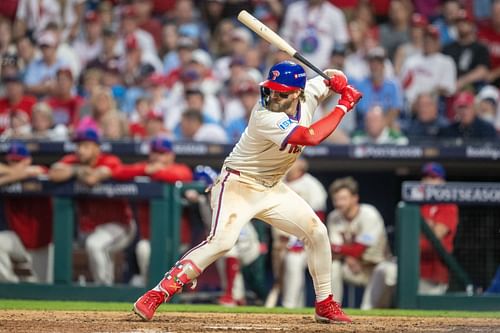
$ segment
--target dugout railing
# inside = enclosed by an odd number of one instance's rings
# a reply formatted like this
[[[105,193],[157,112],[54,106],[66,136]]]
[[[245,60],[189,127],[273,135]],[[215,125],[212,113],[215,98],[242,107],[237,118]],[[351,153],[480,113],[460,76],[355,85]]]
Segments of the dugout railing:
[[[474,183],[452,182],[441,185],[425,185],[419,182],[403,182],[402,191],[402,202],[398,205],[396,215],[396,249],[398,268],[398,275],[396,291],[396,307],[410,309],[474,310],[500,310],[500,294],[491,294],[477,293],[471,277],[453,255],[447,252],[420,215],[420,204],[429,203],[455,203],[459,205],[491,205],[496,206],[500,205],[500,183]],[[420,252],[419,245],[419,238],[421,233],[427,237],[438,253],[441,259],[448,267],[451,274],[458,280],[462,287],[460,291],[448,292],[442,295],[422,295],[418,293]]]
[[[54,279],[53,284],[31,283],[0,283],[0,298],[25,299],[78,300],[113,301],[133,301],[147,289],[120,284],[109,286],[80,286],[73,278],[73,248],[75,228],[75,222],[74,199],[83,196],[99,198],[126,198],[132,200],[150,200],[151,246],[151,252],[148,279],[146,287],[150,288],[162,277],[166,269],[175,263],[179,254],[180,234],[179,228],[182,205],[182,193],[188,189],[194,189],[200,192],[204,190],[204,185],[198,182],[169,184],[150,181],[147,177],[137,177],[134,182],[108,182],[92,187],[88,187],[73,181],[57,184],[43,179],[31,179],[6,186],[0,187],[0,195],[5,196],[52,196],[53,209]]]

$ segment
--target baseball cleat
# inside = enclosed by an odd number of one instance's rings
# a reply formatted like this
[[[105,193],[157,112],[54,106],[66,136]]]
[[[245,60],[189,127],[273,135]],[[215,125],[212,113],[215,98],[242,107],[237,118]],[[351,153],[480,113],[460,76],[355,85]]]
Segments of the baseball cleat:
[[[329,295],[326,299],[320,302],[316,302],[315,309],[315,320],[320,323],[351,323],[352,321],[343,311],[338,303],[334,301],[332,295]]]
[[[157,308],[164,302],[166,297],[164,293],[160,291],[150,290],[142,296],[134,303],[133,310],[136,314],[144,320],[148,321],[152,319]]]

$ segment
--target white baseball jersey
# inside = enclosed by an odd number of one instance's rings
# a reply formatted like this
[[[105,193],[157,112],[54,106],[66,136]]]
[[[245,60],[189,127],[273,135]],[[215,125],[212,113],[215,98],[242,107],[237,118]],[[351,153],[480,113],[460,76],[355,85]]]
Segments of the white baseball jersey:
[[[379,263],[385,259],[385,252],[387,244],[387,239],[386,232],[383,220],[379,212],[374,206],[367,204],[360,204],[359,212],[353,220],[349,221],[336,210],[330,213],[327,218],[327,225],[330,241],[334,245],[342,245],[356,242],[367,246],[362,256],[362,260],[372,263]]]
[[[306,101],[299,103],[298,111],[296,117],[292,118],[283,112],[272,112],[266,109],[259,103],[253,109],[250,117],[248,126],[233,150],[225,161],[225,166],[239,171],[243,177],[249,177],[267,185],[273,185],[280,181],[286,172],[300,155],[304,147],[300,146],[287,144],[288,137],[298,125],[308,127],[312,124],[313,115],[319,103],[329,95],[330,89],[324,84],[322,76],[307,81],[305,89]]]

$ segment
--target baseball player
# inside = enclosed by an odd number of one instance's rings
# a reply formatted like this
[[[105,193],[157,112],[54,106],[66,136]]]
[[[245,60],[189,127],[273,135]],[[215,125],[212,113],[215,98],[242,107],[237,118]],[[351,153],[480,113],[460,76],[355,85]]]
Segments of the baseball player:
[[[150,143],[150,149],[148,161],[127,165],[122,165],[112,170],[112,178],[121,181],[132,180],[138,176],[148,176],[153,180],[174,184],[177,181],[192,181],[192,173],[190,168],[186,165],[175,162],[175,154],[172,148],[172,144],[169,139],[162,137],[156,137]],[[136,246],[135,250],[141,278],[144,283],[146,282],[149,264],[151,248],[149,239],[150,235],[150,226],[149,201],[142,201],[137,204],[137,216],[139,233],[140,239]]]
[[[53,264],[52,227],[52,204],[50,197],[4,197],[6,217],[10,231],[2,232],[0,247],[5,250],[0,252],[7,253],[17,261],[26,262],[28,267],[31,266],[33,275],[32,281],[52,283]],[[33,165],[31,155],[25,144],[21,142],[12,142],[6,154],[7,165],[1,165],[0,176],[0,186],[41,175],[47,173],[47,167]],[[10,264],[5,258],[0,260],[1,272],[9,271],[6,265]],[[0,273],[0,276],[5,276],[9,273]]]
[[[331,79],[326,81],[319,77],[307,81],[304,69],[294,62],[284,61],[271,66],[267,80],[261,83],[261,100],[252,111],[248,126],[233,150],[223,164],[221,173],[212,189],[211,204],[213,210],[211,231],[207,239],[186,253],[166,274],[157,286],[140,297],[134,304],[134,312],[145,320],[150,320],[161,303],[168,301],[187,284],[195,285],[196,279],[208,266],[232,248],[237,241],[241,228],[254,217],[297,237],[304,242],[308,259],[308,265],[314,284],[316,295],[316,322],[350,322],[350,319],[333,299],[331,292],[331,270],[323,263],[331,261],[331,252],[326,228],[308,204],[282,182],[283,176],[299,156],[305,146],[317,145],[333,132],[342,118],[361,99],[361,94],[351,86],[347,85],[347,79],[341,71],[326,70]],[[332,92],[341,93],[339,103],[331,113],[312,124],[312,117],[320,102]]]
[[[114,267],[113,254],[126,248],[133,239],[136,229],[136,225],[132,218],[132,212],[126,199],[101,199],[82,197],[76,200],[76,210],[78,218],[78,235],[85,247],[89,261],[90,269],[95,284],[110,285],[114,282]],[[93,186],[111,177],[112,171],[120,166],[121,162],[118,157],[102,153],[100,149],[100,139],[95,129],[90,128],[77,131],[74,140],[77,144],[77,149],[75,153],[64,156],[61,160],[52,165],[49,171],[49,179],[55,182],[61,182],[74,179],[88,186]]]
[[[367,286],[376,264],[385,261],[387,254],[387,237],[383,220],[377,209],[373,205],[359,203],[358,184],[352,177],[336,179],[331,185],[329,190],[333,204],[335,208],[327,217],[327,223],[333,256],[332,267],[332,289],[337,302],[341,303],[343,294],[343,281],[356,285]],[[362,304],[370,302],[369,293],[364,292]]]

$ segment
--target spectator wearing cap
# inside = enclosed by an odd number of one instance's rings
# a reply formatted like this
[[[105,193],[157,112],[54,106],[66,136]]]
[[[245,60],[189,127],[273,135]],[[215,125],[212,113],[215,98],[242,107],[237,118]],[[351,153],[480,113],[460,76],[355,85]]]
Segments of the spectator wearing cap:
[[[109,26],[102,28],[102,48],[99,54],[95,57],[87,62],[86,66],[86,70],[93,68],[97,68],[103,70],[107,68],[110,63],[117,63],[124,52],[123,45],[118,43],[118,33],[115,28]]]
[[[46,101],[52,109],[52,116],[55,125],[61,124],[70,129],[72,129],[77,126],[80,116],[80,110],[84,102],[83,98],[75,94],[75,87],[73,74],[69,68],[62,68],[57,71],[56,78],[56,89],[53,94],[46,99]]]
[[[182,114],[178,130],[175,132],[177,141],[192,141],[225,144],[228,140],[225,129],[216,123],[205,123],[203,116],[197,109],[186,109]]]
[[[237,27],[230,32],[231,36],[231,48],[228,54],[217,59],[214,64],[214,74],[220,81],[224,82],[230,79],[230,65],[233,58],[238,57],[245,58],[248,51],[253,47],[254,41],[251,32],[247,28],[243,27]]]
[[[398,46],[395,53],[394,58],[394,66],[395,74],[398,75],[400,74],[403,63],[412,55],[418,54],[422,54],[423,46],[423,42],[425,29],[429,23],[426,17],[418,13],[413,13],[411,17],[410,37],[409,41]]]
[[[57,49],[59,42],[55,34],[51,31],[47,31],[42,34],[38,40],[38,44],[41,49],[42,57],[30,63],[26,71],[24,82],[29,92],[41,97],[48,95],[55,90],[55,84],[56,74],[59,69],[67,67],[68,63],[57,55]]]
[[[461,1],[457,0],[447,0],[443,2],[442,15],[433,21],[432,24],[437,27],[439,32],[440,42],[443,47],[455,41],[457,37],[457,32],[456,21],[460,14],[462,7]]]
[[[439,113],[439,99],[437,95],[429,92],[425,92],[418,95],[415,101],[412,112],[412,117],[404,124],[403,129],[404,132],[411,142],[426,141],[436,140],[441,130],[449,125],[449,123],[447,119]]]
[[[494,126],[478,117],[475,102],[475,97],[470,91],[463,91],[456,95],[452,105],[455,115],[456,120],[447,127],[443,128],[440,132],[440,136],[448,138],[457,138],[465,140],[476,140],[483,139],[497,140],[497,134]]]
[[[130,34],[125,37],[125,54],[122,63],[121,71],[123,72],[125,85],[130,86],[140,85],[141,81],[154,72],[160,73],[163,65],[155,53],[147,52],[140,48],[139,42],[137,38],[134,34]]]
[[[229,120],[225,126],[229,142],[234,143],[238,141],[247,126],[251,112],[259,100],[260,94],[257,83],[249,78],[246,80],[241,82],[237,85],[234,98],[227,102],[226,107],[226,111],[232,110],[232,114],[242,114]]]
[[[442,53],[439,38],[439,32],[436,27],[430,25],[426,28],[424,36],[423,53],[410,56],[403,64],[400,75],[400,79],[407,105],[411,106],[419,94],[425,92],[435,92],[440,96],[447,97],[453,95],[456,90],[457,77],[455,63],[451,57]]]
[[[126,50],[127,46],[127,38],[132,35],[136,39],[137,47],[142,52],[146,54],[154,55],[156,56],[157,52],[154,40],[150,33],[138,27],[138,16],[137,11],[134,5],[125,5],[121,7],[121,19],[120,30],[122,37],[121,43],[122,42]]]
[[[493,125],[498,132],[500,132],[500,114],[499,110],[500,94],[499,90],[495,86],[487,85],[480,90],[476,97],[478,117],[487,122]]]
[[[145,125],[145,138],[151,138],[159,136],[170,136],[171,132],[165,128],[164,123],[164,117],[162,114],[150,109],[146,116]]]
[[[487,83],[490,67],[489,52],[486,46],[477,41],[476,30],[475,24],[471,15],[465,10],[461,10],[456,24],[458,36],[456,40],[443,48],[443,53],[452,57],[455,63],[457,74],[457,83],[456,88],[458,92],[465,89],[471,89],[477,92],[481,87]]]
[[[192,59],[192,53],[196,48],[196,43],[191,39],[186,37],[182,37],[176,38],[174,34],[174,32],[170,31],[170,38],[175,38],[176,39],[176,48],[164,55],[163,61],[164,71],[167,77],[166,84],[168,87],[172,87],[175,83],[181,79],[182,72],[188,66]]]
[[[149,33],[152,37],[155,43],[156,49],[160,50],[161,42],[162,26],[160,22],[157,18],[152,16],[153,4],[154,0],[133,0],[132,5],[135,10],[137,23],[139,28]]]
[[[479,26],[478,35],[478,40],[488,47],[490,60],[491,70],[489,74],[488,81],[498,87],[500,83],[500,1],[492,1],[491,6],[488,10],[491,14],[491,17],[486,24]]]
[[[425,236],[421,233],[420,240],[420,269],[419,294],[443,294],[447,291],[449,277],[448,268],[442,261],[438,253]],[[430,227],[434,234],[440,241],[446,251],[451,254],[453,251],[454,240],[459,220],[458,215],[458,208],[456,204],[423,204],[420,208],[420,213],[425,222]],[[445,183],[446,175],[445,169],[441,164],[434,162],[430,162],[423,165],[422,170],[422,183],[432,185],[440,185]]]
[[[4,201],[7,224],[11,233],[10,238],[14,237],[12,245],[16,245],[9,250],[15,254],[18,259],[26,256],[26,249],[33,269],[34,281],[44,283],[51,283],[53,270],[53,247],[51,243],[52,237],[52,205],[50,197],[32,196],[24,196],[20,197],[5,197]],[[12,142],[7,150],[6,157],[7,164],[0,164],[0,185],[6,185],[47,174],[47,167],[32,164],[32,158],[30,152],[25,144],[21,142]],[[0,266],[6,265],[4,261],[0,259]],[[2,241],[4,246],[10,244]],[[1,267],[0,272],[5,270]],[[22,244],[20,248],[19,239]]]
[[[31,138],[39,140],[64,141],[68,140],[68,128],[63,124],[56,124],[54,121],[53,111],[50,105],[44,102],[40,102],[35,104],[32,111],[31,128]]]
[[[72,46],[79,59],[81,68],[85,68],[90,61],[96,58],[101,54],[103,47],[103,39],[102,34],[103,28],[100,16],[96,11],[89,11],[85,13],[84,20],[84,26],[85,32],[81,35],[72,43]]]
[[[408,144],[408,138],[403,135],[398,131],[388,126],[388,121],[385,112],[382,107],[378,105],[374,105],[367,112],[364,119],[364,129],[355,131],[352,135],[352,144],[381,144],[404,145]]]
[[[375,105],[381,106],[386,114],[385,116],[389,127],[398,129],[399,125],[398,121],[400,113],[403,109],[403,98],[401,89],[399,84],[396,80],[385,77],[385,69],[386,51],[381,47],[375,47],[368,52],[367,56],[370,74],[361,81],[353,83],[358,90],[363,94],[363,99],[356,105],[357,125],[358,129],[364,126],[364,117],[369,109]]]
[[[136,228],[129,205],[126,199],[102,199],[81,197],[76,200],[76,210],[78,218],[78,237],[81,241],[87,253],[92,277],[96,284],[105,285],[111,285],[115,280],[113,254],[126,248],[134,238]],[[63,182],[73,179],[88,186],[93,186],[110,178],[113,172],[122,165],[118,156],[102,153],[100,147],[100,138],[97,132],[91,128],[78,130],[73,139],[77,147],[75,153],[67,155],[52,165],[49,171],[49,180],[56,182]]]
[[[148,176],[153,180],[173,184],[178,181],[187,182],[192,181],[192,172],[187,165],[175,162],[175,154],[170,140],[164,137],[155,137],[150,141],[149,148],[150,148],[148,160],[128,165],[122,165],[112,172],[113,179],[121,181],[129,181],[139,176]],[[137,203],[137,218],[140,241],[137,244],[135,249],[138,264],[143,283],[142,284],[146,283],[149,268],[150,248],[150,226],[149,201],[141,201]]]
[[[301,0],[290,4],[286,9],[283,19],[283,23],[279,34],[313,63],[321,68],[327,68],[331,51],[337,43],[342,44],[348,44],[349,38],[345,16],[343,12],[329,1],[311,1]],[[307,68],[306,71],[310,76],[313,72]]]
[[[2,76],[2,82],[5,86],[5,96],[0,99],[0,135],[7,129],[10,128],[10,121],[12,113],[17,110],[22,110],[31,117],[32,107],[36,102],[36,98],[33,96],[25,93],[25,91],[21,76],[19,74]]]
[[[141,97],[136,100],[135,105],[135,110],[131,113],[129,121],[129,130],[130,136],[134,139],[144,139],[146,136],[146,125],[148,120],[147,118],[151,108],[150,104],[151,104],[149,99],[145,97]]]

